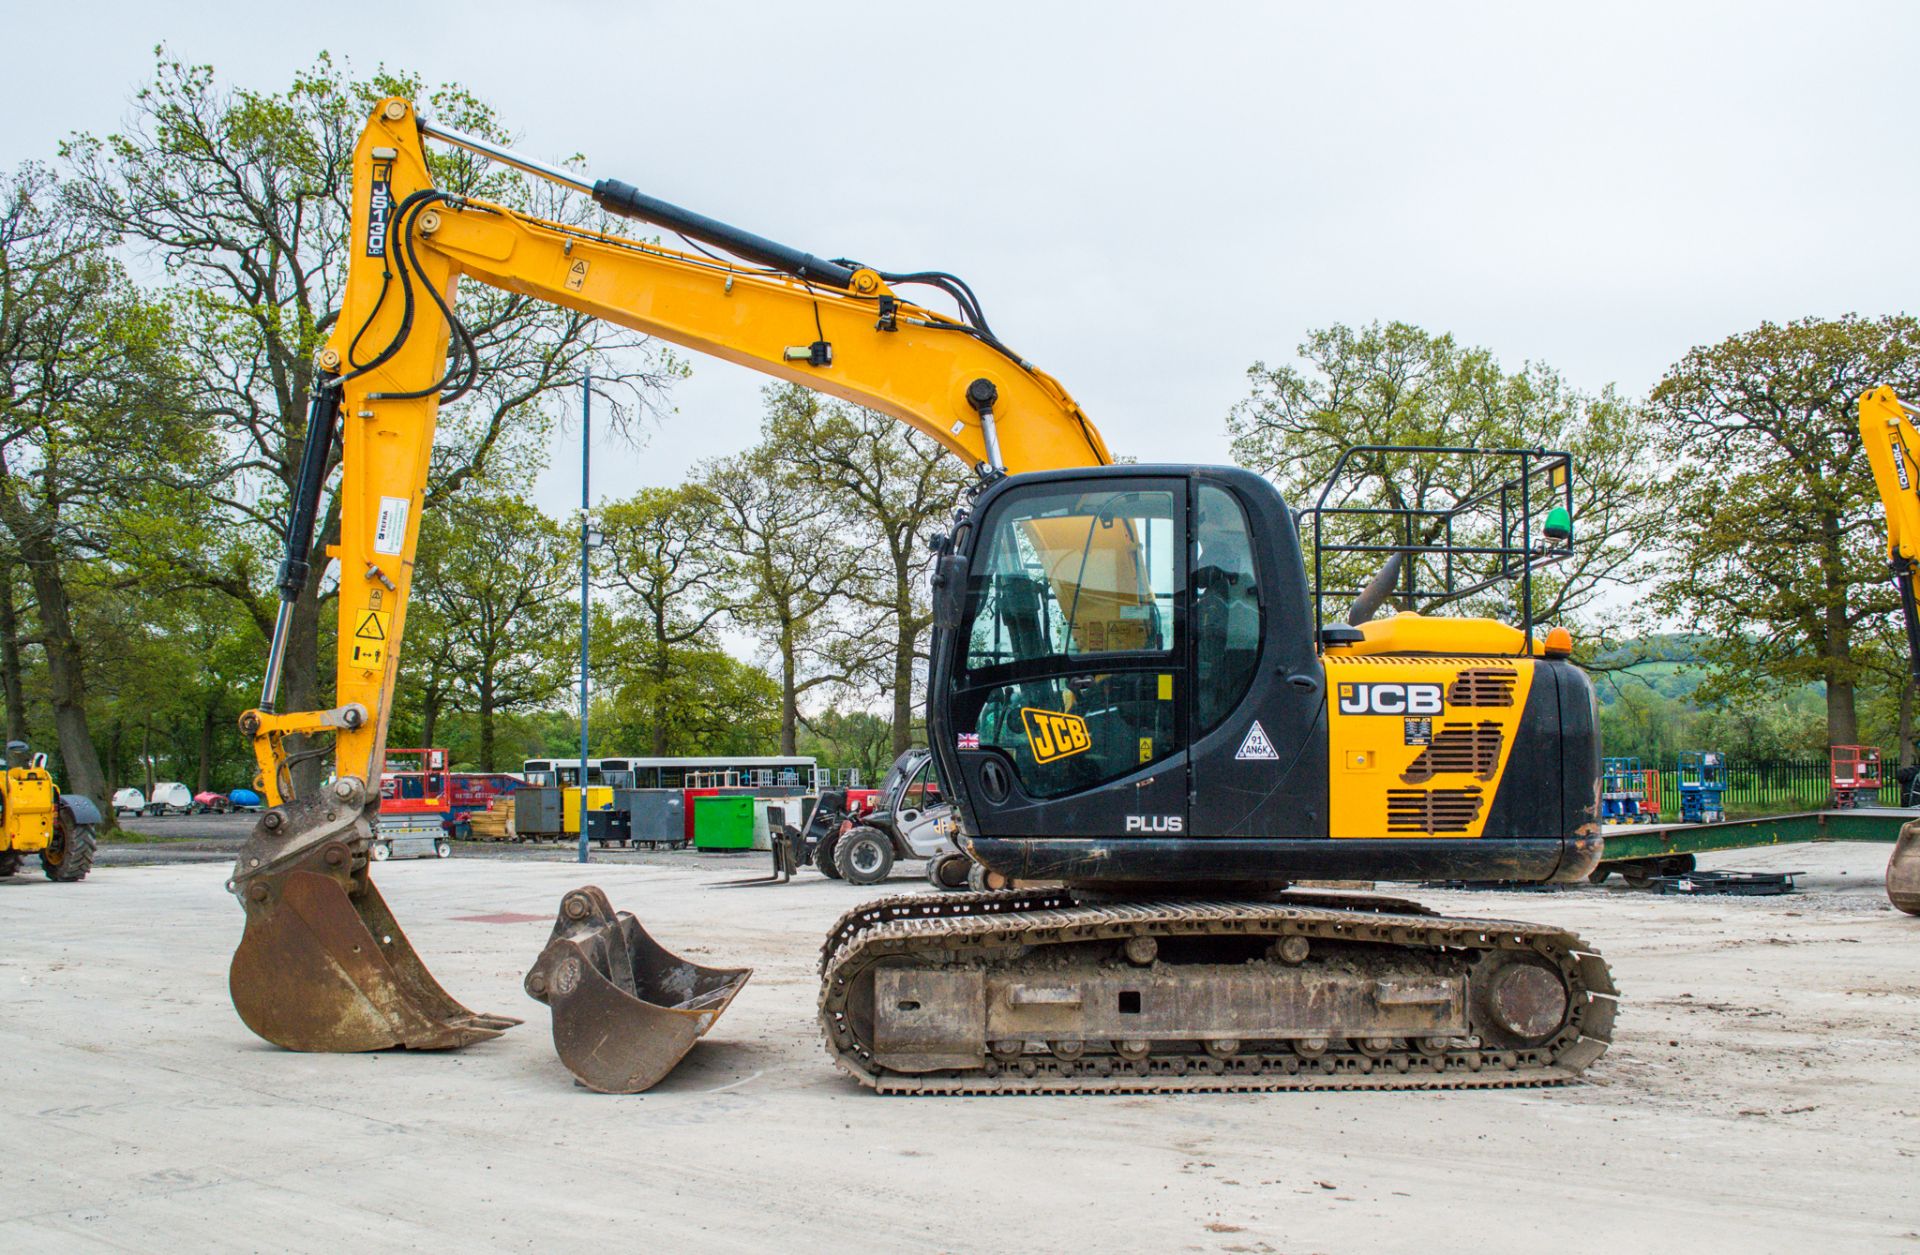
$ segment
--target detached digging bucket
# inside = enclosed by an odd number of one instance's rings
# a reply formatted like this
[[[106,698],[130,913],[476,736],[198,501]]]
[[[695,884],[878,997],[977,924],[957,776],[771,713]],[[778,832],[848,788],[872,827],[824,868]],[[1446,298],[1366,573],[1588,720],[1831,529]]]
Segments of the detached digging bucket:
[[[666,1076],[724,1011],[749,978],[752,969],[717,969],[695,965],[667,951],[651,938],[631,913],[614,911],[602,889],[588,885],[565,895],[549,942],[524,980],[526,993],[552,1010],[554,1046],[564,1064],[584,1086],[607,1094],[644,1092]]]

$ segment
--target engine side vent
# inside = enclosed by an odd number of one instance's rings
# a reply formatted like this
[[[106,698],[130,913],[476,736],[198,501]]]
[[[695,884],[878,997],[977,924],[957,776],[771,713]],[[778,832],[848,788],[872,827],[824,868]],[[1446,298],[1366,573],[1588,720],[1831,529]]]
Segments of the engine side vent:
[[[1449,687],[1446,697],[1447,705],[1462,707],[1511,707],[1514,703],[1514,691],[1518,680],[1517,672],[1510,668],[1481,668],[1468,669],[1459,674]]]
[[[1473,724],[1454,722],[1443,724],[1401,777],[1408,784],[1424,783],[1440,773],[1465,773],[1474,775],[1483,782],[1492,782],[1497,771],[1503,738],[1501,724],[1488,720]]]
[[[1470,786],[1462,789],[1398,789],[1389,791],[1387,825],[1388,832],[1454,833],[1467,831],[1479,815],[1483,799],[1482,791],[1478,787]]]

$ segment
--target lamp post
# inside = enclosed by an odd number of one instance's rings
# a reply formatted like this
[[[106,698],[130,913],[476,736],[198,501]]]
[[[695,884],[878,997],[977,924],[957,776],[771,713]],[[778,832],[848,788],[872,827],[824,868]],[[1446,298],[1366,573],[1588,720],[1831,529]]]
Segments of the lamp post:
[[[577,861],[583,865],[589,861],[588,757],[589,749],[589,656],[590,634],[589,596],[589,559],[593,540],[590,511],[590,471],[592,379],[590,365],[582,377],[582,478],[580,560],[580,615],[579,709],[580,729],[579,756],[579,832]]]

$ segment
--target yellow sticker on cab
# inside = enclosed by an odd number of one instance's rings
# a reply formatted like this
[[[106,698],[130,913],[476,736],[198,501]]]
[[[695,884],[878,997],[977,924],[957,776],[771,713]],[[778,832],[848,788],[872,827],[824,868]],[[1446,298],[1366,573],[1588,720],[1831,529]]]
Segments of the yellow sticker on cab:
[[[1033,708],[1022,708],[1023,723],[1030,749],[1036,763],[1045,763],[1081,753],[1090,748],[1090,737],[1085,720],[1076,715]]]

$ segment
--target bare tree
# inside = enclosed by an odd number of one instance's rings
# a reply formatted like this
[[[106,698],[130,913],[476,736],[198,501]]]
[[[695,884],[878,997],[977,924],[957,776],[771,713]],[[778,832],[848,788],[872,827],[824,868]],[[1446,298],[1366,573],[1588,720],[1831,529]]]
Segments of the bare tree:
[[[926,581],[932,557],[925,538],[948,520],[971,476],[962,463],[936,444],[884,414],[824,398],[795,384],[768,388],[767,440],[780,454],[790,479],[826,505],[860,555],[869,578],[850,585],[848,599],[869,618],[874,633],[889,640],[879,678],[892,703],[891,746],[895,757],[912,745],[915,707],[925,698],[916,677],[924,677],[925,641],[933,620]]]
[[[795,754],[800,700],[808,693],[851,684],[870,671],[876,656],[868,623],[842,621],[836,614],[863,579],[859,551],[817,496],[803,490],[783,474],[779,451],[765,443],[748,453],[706,465],[699,482],[718,504],[721,544],[727,556],[729,608],[733,621],[756,637],[773,661],[781,688],[781,754]]]

